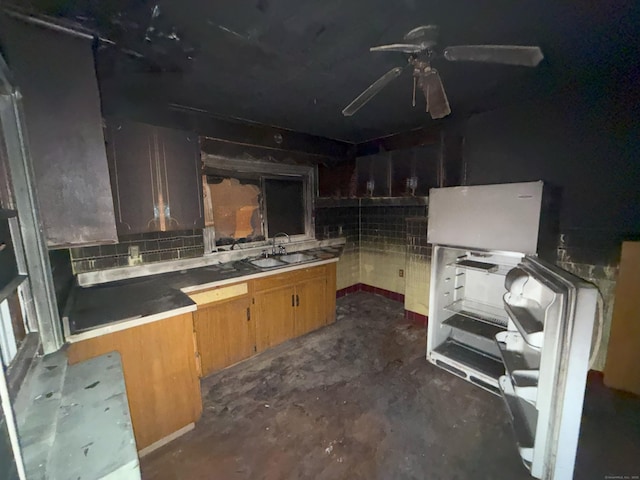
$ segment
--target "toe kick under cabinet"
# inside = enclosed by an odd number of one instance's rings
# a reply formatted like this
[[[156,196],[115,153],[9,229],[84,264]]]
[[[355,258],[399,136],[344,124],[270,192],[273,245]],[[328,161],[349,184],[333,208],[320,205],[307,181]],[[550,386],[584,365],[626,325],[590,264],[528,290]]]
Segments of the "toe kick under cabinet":
[[[334,322],[335,318],[335,263],[305,268],[283,273],[276,273],[260,278],[188,293],[199,309],[193,313],[194,341],[200,377],[206,376],[292,338],[300,336]]]

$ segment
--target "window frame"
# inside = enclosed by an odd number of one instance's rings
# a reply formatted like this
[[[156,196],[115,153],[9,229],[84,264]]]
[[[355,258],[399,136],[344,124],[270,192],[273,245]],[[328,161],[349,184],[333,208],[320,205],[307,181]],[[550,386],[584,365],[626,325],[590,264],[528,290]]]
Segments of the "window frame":
[[[303,202],[305,215],[304,224],[304,234],[290,235],[289,242],[295,242],[315,239],[314,202],[317,192],[317,167],[308,165],[295,165],[230,158],[209,154],[203,154],[202,158],[204,170],[203,174],[207,175],[207,169],[212,169],[216,175],[227,174],[231,177],[241,178],[243,174],[260,175],[261,198],[260,202],[265,240],[252,242],[243,244],[243,248],[256,247],[270,243],[273,237],[268,236],[280,232],[269,232],[268,225],[268,212],[266,212],[265,179],[274,179],[283,180],[295,178],[303,180]],[[217,246],[213,244],[207,253],[229,249],[227,246]],[[215,226],[206,228],[215,229]],[[211,236],[215,239],[215,233]]]

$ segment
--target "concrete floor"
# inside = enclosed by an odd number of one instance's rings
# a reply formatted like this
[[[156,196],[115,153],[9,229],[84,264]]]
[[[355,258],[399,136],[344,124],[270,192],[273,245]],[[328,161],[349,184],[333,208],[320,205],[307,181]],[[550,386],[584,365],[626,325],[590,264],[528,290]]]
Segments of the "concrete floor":
[[[428,363],[425,359],[425,329],[404,322],[402,305],[370,293],[356,293],[338,300],[338,323],[287,343],[203,380],[204,414],[194,430],[141,460],[144,480],[195,479],[505,479],[514,480],[530,478],[517,453],[502,400]],[[575,479],[604,479],[608,475],[640,475],[640,399],[615,393],[594,381],[587,394]]]

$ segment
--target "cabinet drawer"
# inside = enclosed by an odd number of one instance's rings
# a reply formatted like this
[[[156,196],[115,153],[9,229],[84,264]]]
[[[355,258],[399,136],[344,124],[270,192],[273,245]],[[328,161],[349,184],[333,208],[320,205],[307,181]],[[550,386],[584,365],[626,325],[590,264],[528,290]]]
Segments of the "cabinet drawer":
[[[327,275],[326,274],[326,269],[324,265],[321,266],[311,267],[284,273],[276,274],[254,280],[254,289],[258,292],[295,284],[308,279]]]
[[[311,267],[302,269],[295,272],[293,272],[297,274],[296,281],[301,281],[326,275],[326,265],[321,266]]]
[[[189,297],[199,306],[210,304],[243,296],[248,294],[249,290],[247,282],[237,284],[219,287],[211,289],[194,292],[189,294]]]

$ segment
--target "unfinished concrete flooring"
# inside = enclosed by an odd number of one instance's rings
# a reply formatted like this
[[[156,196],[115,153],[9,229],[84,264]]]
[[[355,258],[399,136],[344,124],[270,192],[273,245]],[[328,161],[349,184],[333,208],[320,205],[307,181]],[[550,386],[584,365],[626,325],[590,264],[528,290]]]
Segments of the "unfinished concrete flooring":
[[[144,480],[195,479],[519,479],[531,478],[519,459],[502,400],[428,363],[425,359],[425,329],[405,322],[401,304],[371,294],[357,293],[338,300],[338,323],[287,343],[203,380],[204,413],[194,430],[141,460]],[[583,425],[590,437],[582,439],[575,478],[605,478],[605,474],[632,475],[633,462],[640,458],[638,399],[616,400],[608,390],[600,386],[591,405],[588,394]],[[597,439],[617,418],[619,430],[608,435],[608,446]]]

